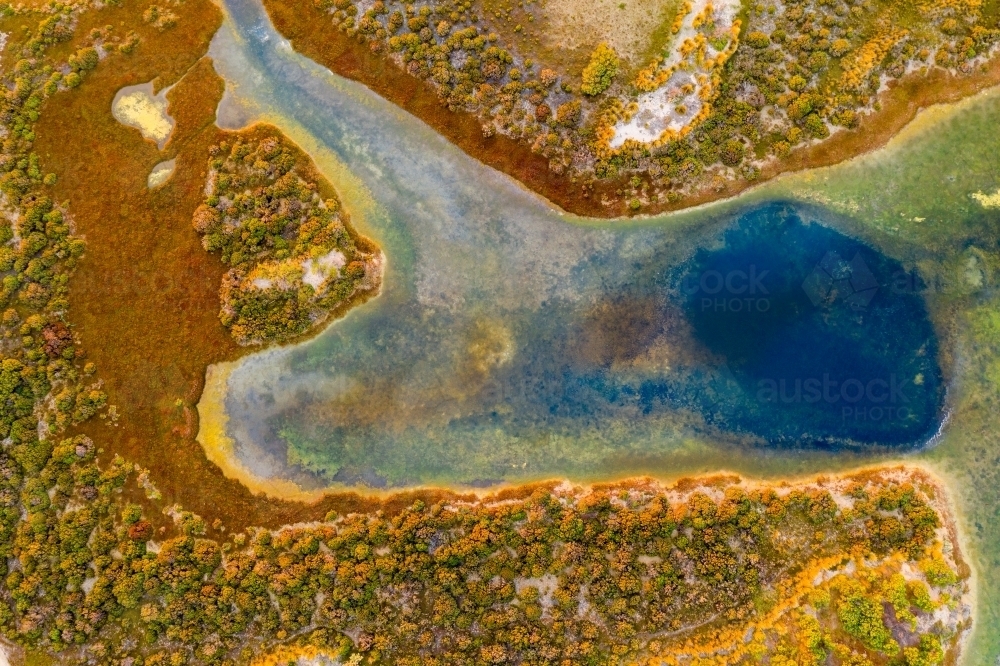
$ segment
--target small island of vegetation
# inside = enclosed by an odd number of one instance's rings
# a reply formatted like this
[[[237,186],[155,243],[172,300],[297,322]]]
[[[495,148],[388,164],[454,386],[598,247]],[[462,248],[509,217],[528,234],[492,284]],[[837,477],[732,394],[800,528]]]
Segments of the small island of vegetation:
[[[381,280],[382,255],[372,242],[354,233],[336,195],[322,199],[315,183],[300,176],[299,170],[312,170],[310,165],[296,166],[303,158],[273,135],[225,140],[209,149],[208,199],[194,212],[193,223],[207,250],[220,253],[223,262],[233,267],[225,274],[220,292],[222,307],[220,318],[241,345],[282,342],[300,335],[327,319],[332,311],[345,309],[360,296],[376,292]]]

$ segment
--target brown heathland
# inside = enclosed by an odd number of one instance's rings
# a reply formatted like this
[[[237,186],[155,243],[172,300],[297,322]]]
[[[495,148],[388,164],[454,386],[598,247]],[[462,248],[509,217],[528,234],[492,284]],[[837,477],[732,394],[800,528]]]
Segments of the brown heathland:
[[[117,453],[151,471],[151,478],[168,503],[176,502],[212,521],[218,517],[229,530],[252,525],[272,526],[321,517],[334,506],[341,511],[384,505],[356,494],[333,496],[314,506],[256,497],[209,462],[195,437],[198,427],[196,409],[208,364],[236,358],[242,353],[219,320],[219,285],[225,269],[217,257],[205,251],[191,223],[192,213],[204,197],[208,147],[230,135],[214,125],[214,113],[224,86],[204,54],[222,16],[210,0],[196,0],[185,5],[185,14],[174,29],[161,32],[143,24],[136,9],[116,8],[85,14],[83,19],[139,32],[143,41],[131,56],[119,56],[115,66],[98,67],[82,87],[51,99],[38,125],[35,147],[47,169],[58,175],[53,197],[68,204],[76,230],[87,242],[86,253],[71,280],[69,319],[118,413],[117,425],[94,419],[81,428],[103,446],[106,459]],[[156,79],[155,87],[175,86],[168,92],[169,112],[176,121],[174,133],[162,152],[133,129],[122,127],[111,115],[112,98],[121,87]],[[145,178],[155,164],[170,157],[177,160],[174,176],[164,185],[150,191]],[[407,494],[387,500],[386,509],[410,505],[416,495]],[[333,187],[313,172],[322,190]],[[92,26],[81,25],[76,34],[86,34]],[[243,134],[275,130],[257,127]]]

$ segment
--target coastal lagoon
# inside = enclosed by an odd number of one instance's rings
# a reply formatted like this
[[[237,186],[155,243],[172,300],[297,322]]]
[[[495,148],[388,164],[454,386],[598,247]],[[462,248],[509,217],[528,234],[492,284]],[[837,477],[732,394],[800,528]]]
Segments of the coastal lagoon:
[[[374,198],[356,224],[382,244],[389,263],[382,293],[307,344],[248,357],[228,374],[224,407],[237,458],[258,477],[291,479],[307,489],[339,483],[389,488],[437,483],[477,486],[556,475],[590,477],[652,462],[669,469],[674,453],[708,439],[726,446],[863,451],[924,445],[936,431],[943,412],[943,391],[934,332],[920,293],[892,287],[908,270],[873,247],[834,231],[839,215],[814,206],[782,202],[735,204],[660,220],[595,224],[567,218],[515,183],[470,159],[418,122],[356,85],[333,78],[292,52],[247,5],[231,9],[253,26],[244,35],[221,31],[211,51],[224,78],[238,82],[219,115],[247,117],[232,105],[256,106],[259,116],[292,118],[332,152]]]
[[[306,343],[251,355],[212,374],[200,407],[203,443],[225,454],[263,490],[289,482],[305,490],[339,486],[398,487],[421,485],[481,486],[556,476],[588,480],[644,473],[666,477],[724,469],[760,476],[816,473],[917,454],[953,483],[982,581],[981,628],[969,653],[977,664],[996,659],[995,603],[987,572],[998,566],[996,447],[992,384],[980,372],[992,349],[975,317],[992,305],[998,216],[971,196],[1000,188],[997,164],[1000,105],[995,94],[924,116],[886,149],[841,166],[783,178],[729,202],[662,218],[596,222],[563,215],[516,183],[469,158],[417,120],[364,89],[299,57],[268,23],[258,3],[227,2],[228,19],[210,52],[228,87],[218,121],[229,128],[254,120],[271,121],[304,147],[338,188],[357,228],[380,244],[388,260],[383,292]]]
[[[709,239],[690,231],[693,240],[719,247],[687,256],[690,247],[665,230],[602,233],[555,221],[557,257],[527,224],[516,237],[470,228],[434,261],[435,288],[422,293],[418,269],[389,283],[382,298],[363,307],[306,346],[249,358],[229,375],[226,407],[237,450],[249,468],[271,460],[267,475],[294,476],[304,483],[362,482],[375,487],[438,484],[484,486],[504,480],[568,474],[578,477],[613,469],[622,458],[659,458],[665,463],[690,438],[708,438],[738,446],[836,450],[920,446],[937,430],[942,396],[936,339],[920,294],[878,286],[907,275],[900,264],[824,226],[804,208],[769,203],[742,214]],[[560,271],[532,273],[531,264],[552,267],[563,261]],[[455,218],[455,227],[483,218]],[[433,246],[433,234],[415,234]],[[417,255],[429,252],[418,242]]]

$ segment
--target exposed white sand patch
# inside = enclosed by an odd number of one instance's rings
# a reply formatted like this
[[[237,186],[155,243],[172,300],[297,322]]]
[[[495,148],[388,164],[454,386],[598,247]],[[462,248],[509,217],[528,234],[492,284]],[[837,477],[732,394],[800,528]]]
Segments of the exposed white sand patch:
[[[269,289],[273,284],[273,280],[266,278],[257,278],[252,281],[252,284],[255,288],[263,290]]]
[[[167,112],[168,103],[166,97],[166,89],[154,96],[152,82],[148,83],[125,87],[119,90],[112,103],[112,115],[122,124],[139,129],[143,137],[154,141],[161,150],[171,135],[175,124],[174,120]]]
[[[346,255],[335,249],[316,259],[306,259],[302,265],[304,272],[302,281],[317,290],[331,275],[339,275],[339,271],[346,263]]]
[[[279,647],[269,655],[261,655],[257,660],[250,662],[255,666],[260,666],[264,664],[286,664],[290,666],[360,666],[363,655],[356,653],[345,661],[326,651],[310,646],[301,648],[291,647]],[[355,630],[348,630],[344,632],[354,641],[359,632]]]
[[[302,260],[294,258],[278,262],[270,262],[257,266],[246,278],[250,286],[257,289],[264,290],[276,287],[283,290],[296,289],[304,283],[318,290],[332,277],[337,277],[341,268],[346,264],[346,256],[338,250],[334,249],[321,256]]]
[[[530,578],[518,577],[514,579],[515,591],[520,594],[527,588],[534,588],[538,591],[539,597],[539,603],[546,612],[552,607],[552,597],[558,586],[559,580],[554,574],[544,574],[543,576]]]
[[[610,144],[611,148],[619,148],[628,140],[649,144],[659,139],[667,132],[678,133],[690,124],[702,110],[711,93],[713,69],[721,65],[732,52],[735,45],[733,27],[740,8],[740,0],[693,0],[684,16],[669,53],[656,69],[653,77],[667,77],[656,89],[639,96],[632,114],[615,125]]]
[[[630,119],[615,126],[615,134],[610,143],[612,148],[619,148],[628,140],[634,140],[643,143],[649,143],[656,140],[667,131],[678,132],[690,124],[702,109],[703,103],[697,93],[699,89],[698,80],[692,72],[679,71],[674,73],[662,87],[652,92],[640,96],[638,100],[638,109]]]
[[[19,229],[18,220],[20,216],[18,209],[11,205],[8,200],[6,194],[0,193],[0,217],[8,221],[13,235],[11,239],[7,244],[16,248],[20,246],[21,240]]]
[[[164,183],[171,177],[174,172],[176,164],[176,159],[171,159],[157,164],[152,169],[147,179],[147,187],[150,189],[156,188]]]

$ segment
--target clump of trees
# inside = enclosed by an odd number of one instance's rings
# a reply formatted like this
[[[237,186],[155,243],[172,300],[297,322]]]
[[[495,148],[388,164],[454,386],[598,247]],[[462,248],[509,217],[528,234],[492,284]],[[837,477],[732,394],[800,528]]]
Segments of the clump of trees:
[[[66,78],[45,56],[48,49],[71,38],[75,10],[57,3],[50,6],[33,31],[26,32],[14,68],[2,76],[10,94],[0,97],[0,114],[7,132],[0,148],[0,188],[11,211],[0,227],[0,299],[3,351],[0,355],[0,433],[11,442],[11,452],[27,464],[47,445],[39,441],[44,430],[59,432],[70,425],[84,421],[105,406],[107,399],[99,383],[85,384],[90,373],[75,364],[81,352],[62,316],[67,307],[68,274],[84,251],[83,241],[73,237],[64,210],[53,202],[45,188],[55,183],[55,175],[43,173],[39,157],[31,149],[34,138],[33,127],[47,98],[73,86],[99,64],[97,49],[85,45],[68,55]]]
[[[588,64],[583,71],[582,78],[581,92],[590,96],[595,96],[607,90],[617,74],[619,66],[619,59],[614,50],[605,43],[601,43],[595,49],[591,56]]]
[[[153,4],[148,7],[143,13],[143,20],[157,28],[158,30],[163,31],[175,26],[179,17],[169,9]]]
[[[261,344],[284,341],[303,334],[360,293],[377,290],[381,273],[375,248],[352,232],[338,199],[320,197],[316,183],[303,177],[296,167],[300,157],[276,135],[237,137],[209,148],[209,195],[193,216],[192,225],[202,236],[204,249],[220,254],[222,261],[233,268],[224,276],[220,290],[221,309],[220,318],[240,344]],[[323,269],[321,257],[336,253],[343,265]],[[315,271],[314,279],[305,280],[310,269]]]

